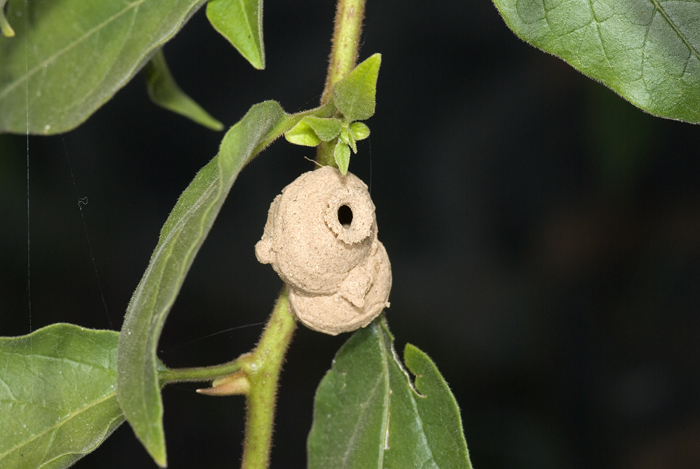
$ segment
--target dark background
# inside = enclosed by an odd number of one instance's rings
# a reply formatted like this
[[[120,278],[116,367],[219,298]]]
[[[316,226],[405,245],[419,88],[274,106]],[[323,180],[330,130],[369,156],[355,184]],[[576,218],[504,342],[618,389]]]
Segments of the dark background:
[[[361,57],[382,52],[376,115],[368,121],[373,134],[352,160],[351,170],[370,184],[382,239],[392,260],[394,283],[388,317],[400,351],[410,341],[433,357],[458,399],[473,463],[478,468],[700,468],[700,190],[700,128],[648,116],[555,58],[530,47],[511,34],[490,2],[369,1]],[[140,278],[171,207],[198,169],[216,154],[221,136],[150,104],[142,78],[138,76],[79,129],[60,136],[29,139],[30,169],[31,314],[27,294],[27,222],[26,137],[0,136],[0,335],[20,335],[60,320],[95,328],[119,328],[130,296]],[[312,166],[313,150],[277,142],[244,170],[189,275],[162,335],[160,356],[170,366],[208,365],[229,360],[253,347],[282,284],[270,267],[256,263],[253,247],[261,235],[269,203],[283,187]],[[334,11],[333,1],[267,1],[264,20],[268,70],[255,72],[208,24],[201,10],[164,49],[172,70],[181,87],[229,127],[257,102],[276,98],[290,113],[317,105],[323,85]],[[179,384],[164,389],[169,468],[238,466],[245,405],[241,397],[211,398],[194,394],[195,385]],[[333,338],[299,328],[282,376],[272,468],[303,468],[315,388],[348,335]],[[78,468],[155,468],[125,424],[100,449],[77,464]],[[88,197],[81,217],[77,201]]]

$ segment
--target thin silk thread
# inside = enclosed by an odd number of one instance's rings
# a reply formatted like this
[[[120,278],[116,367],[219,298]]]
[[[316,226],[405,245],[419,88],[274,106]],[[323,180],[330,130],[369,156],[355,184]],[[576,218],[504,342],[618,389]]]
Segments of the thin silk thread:
[[[79,197],[73,171],[64,137],[62,141],[74,191],[75,195],[77,201],[85,236],[87,241],[89,253],[91,258],[93,268],[104,308],[105,314],[110,328],[114,329],[107,304],[105,298],[93,251],[82,206],[87,205],[87,197],[81,198]]]
[[[28,22],[27,18],[29,13],[28,0],[24,0],[24,10],[23,19],[25,39],[25,99],[26,121],[26,186],[27,208],[27,295],[29,326],[29,332],[32,332],[32,316],[31,293],[31,253],[30,196],[30,154],[29,131],[29,86],[28,63]]]

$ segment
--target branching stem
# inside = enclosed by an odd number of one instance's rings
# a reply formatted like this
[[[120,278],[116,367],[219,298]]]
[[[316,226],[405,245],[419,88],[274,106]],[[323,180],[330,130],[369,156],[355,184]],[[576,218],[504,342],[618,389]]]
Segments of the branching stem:
[[[365,0],[338,0],[337,4],[331,50],[327,75],[323,93],[321,99],[322,106],[330,102],[333,86],[342,79],[356,66],[365,7]],[[319,164],[336,166],[334,155],[334,145],[327,143],[322,143],[317,148],[316,160]]]
[[[214,380],[235,373],[243,373],[251,385],[247,389],[247,412],[242,469],[261,469],[269,467],[278,381],[285,355],[296,327],[296,321],[289,309],[288,291],[286,286],[281,293],[259,343],[251,353],[246,354],[231,362],[211,367],[166,370],[158,374],[162,384],[177,381],[203,381]],[[338,0],[329,66],[320,108],[313,110],[307,114],[325,116],[335,111],[330,101],[333,86],[350,72],[356,65],[365,4],[365,0]],[[323,144],[318,147],[317,161],[324,165],[335,164],[332,145]],[[290,117],[278,131],[273,133],[276,137],[293,126],[306,112]],[[270,142],[265,142],[259,146],[263,148]]]
[[[242,357],[242,368],[250,382],[250,389],[247,396],[247,414],[242,469],[256,469],[267,468],[269,464],[276,400],[276,395],[279,376],[286,352],[296,326],[296,321],[289,310],[287,287],[285,287],[268,322],[259,344],[249,356]],[[329,106],[333,86],[350,72],[356,66],[364,10],[365,0],[338,0],[335,21],[329,67],[321,103],[321,110]],[[318,147],[317,160],[324,165],[334,163],[332,146],[323,144]]]
[[[259,343],[250,356],[243,360],[243,369],[250,381],[250,390],[247,397],[247,414],[242,469],[260,469],[268,467],[272,440],[277,388],[278,381],[285,355],[296,327],[296,320],[289,311],[288,292],[286,286],[281,293]]]
[[[268,467],[271,447],[277,388],[279,377],[284,359],[296,326],[296,321],[289,310],[288,291],[286,286],[281,293],[258,344],[253,351],[225,364],[208,367],[173,369],[164,370],[159,373],[159,378],[162,385],[173,382],[196,381],[209,381],[228,376],[237,372],[243,372],[250,383],[250,387],[247,393],[247,414],[242,469],[260,469]]]

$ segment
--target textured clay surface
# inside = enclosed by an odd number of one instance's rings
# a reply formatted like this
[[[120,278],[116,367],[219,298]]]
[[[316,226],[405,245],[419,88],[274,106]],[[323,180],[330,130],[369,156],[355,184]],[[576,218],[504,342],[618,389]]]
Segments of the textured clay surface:
[[[325,167],[303,174],[284,189],[271,204],[262,239],[255,245],[256,255],[260,263],[270,263],[290,289],[290,302],[293,312],[300,321],[312,329],[333,335],[366,326],[389,305],[388,300],[392,280],[390,262],[383,245],[378,241],[375,208],[365,184],[350,172],[343,176],[336,168]]]

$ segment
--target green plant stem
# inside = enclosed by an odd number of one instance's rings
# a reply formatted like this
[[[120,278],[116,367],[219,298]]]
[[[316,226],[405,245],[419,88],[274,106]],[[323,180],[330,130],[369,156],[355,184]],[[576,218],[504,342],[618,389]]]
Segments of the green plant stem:
[[[214,367],[171,370],[161,373],[161,382],[206,380],[218,378],[242,370],[250,381],[250,389],[247,395],[247,412],[242,469],[263,469],[269,466],[278,382],[285,355],[296,327],[296,321],[289,310],[288,291],[286,286],[281,293],[261,338],[254,351],[226,364]],[[330,61],[320,108],[291,116],[270,132],[270,139],[260,143],[256,150],[262,150],[273,140],[292,127],[305,115],[315,115],[319,117],[329,117],[336,111],[330,99],[333,86],[356,66],[365,0],[338,0]],[[333,145],[321,144],[316,159],[323,164],[334,164]]]
[[[229,375],[242,369],[242,359],[248,355],[246,354],[233,361],[218,365],[207,367],[186,368],[176,369],[169,369],[158,373],[159,379],[162,385],[174,382],[184,382],[209,381]]]
[[[289,310],[288,291],[286,285],[277,302],[264,331],[260,341],[253,352],[243,360],[243,368],[250,381],[250,391],[247,397],[247,414],[242,469],[261,469],[268,468],[272,438],[278,380],[286,352],[296,327],[296,321]]]
[[[359,47],[359,43],[364,16],[365,0],[338,0],[335,18],[331,52],[325,85],[320,104],[326,104],[330,99],[333,86],[350,72],[356,65]]]
[[[364,16],[365,0],[338,0],[334,25],[334,30],[326,80],[320,104],[325,105],[331,101],[333,86],[342,79],[356,66],[359,48],[359,44]],[[334,145],[327,143],[322,143],[317,148],[316,160],[319,164],[336,166],[334,155]]]
[[[335,150],[335,142],[321,142],[317,148],[316,160],[319,165],[324,166],[330,166],[337,167],[337,163],[335,161],[334,148]]]

